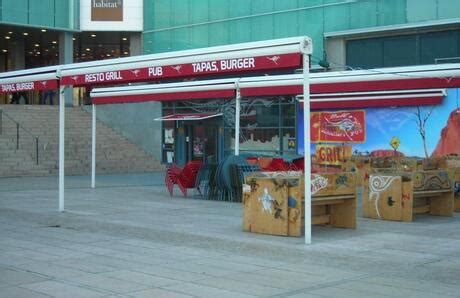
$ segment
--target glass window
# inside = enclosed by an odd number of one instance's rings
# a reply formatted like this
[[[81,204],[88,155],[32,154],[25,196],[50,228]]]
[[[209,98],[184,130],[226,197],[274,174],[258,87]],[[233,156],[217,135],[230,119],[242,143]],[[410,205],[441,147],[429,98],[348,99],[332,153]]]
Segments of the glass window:
[[[240,153],[243,155],[270,156],[278,156],[296,152],[295,132],[296,114],[295,101],[295,97],[275,97],[253,98],[243,99],[241,103],[240,129],[240,141],[239,139]],[[234,123],[225,123],[225,155],[232,154],[235,146],[234,131]]]

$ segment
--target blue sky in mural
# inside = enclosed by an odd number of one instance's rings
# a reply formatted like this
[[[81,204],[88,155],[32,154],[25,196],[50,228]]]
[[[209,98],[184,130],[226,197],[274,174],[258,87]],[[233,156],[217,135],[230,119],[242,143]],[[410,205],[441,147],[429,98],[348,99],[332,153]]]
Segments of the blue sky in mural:
[[[357,144],[353,145],[353,149],[362,152],[384,149],[392,149],[389,143],[392,137],[396,136],[402,141],[398,150],[402,152],[407,156],[416,156],[425,157],[422,140],[416,122],[416,107],[402,107],[400,108],[372,108],[366,109],[366,142],[362,144]],[[428,155],[431,155],[439,140],[441,131],[446,125],[450,113],[457,108],[460,100],[459,97],[460,92],[459,89],[449,89],[447,95],[444,99],[442,104],[434,107],[421,107],[422,116],[434,109],[426,124],[426,134]],[[303,144],[299,143],[299,151],[303,152]],[[312,145],[312,154],[314,151],[314,145]],[[299,129],[299,136],[303,130]],[[298,123],[302,125],[303,119]],[[303,115],[300,110],[299,116]]]

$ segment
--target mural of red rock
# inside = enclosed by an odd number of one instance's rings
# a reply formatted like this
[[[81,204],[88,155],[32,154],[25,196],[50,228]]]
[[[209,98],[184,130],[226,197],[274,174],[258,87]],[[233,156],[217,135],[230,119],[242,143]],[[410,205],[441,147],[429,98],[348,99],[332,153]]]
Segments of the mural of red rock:
[[[432,154],[433,157],[438,157],[448,155],[460,155],[460,107],[451,112],[447,122],[446,126],[442,129],[440,138],[435,149]]]
[[[402,152],[391,150],[387,150],[383,149],[381,150],[375,150],[370,153],[370,156],[373,157],[392,157],[396,156],[400,157],[404,157],[404,155]]]

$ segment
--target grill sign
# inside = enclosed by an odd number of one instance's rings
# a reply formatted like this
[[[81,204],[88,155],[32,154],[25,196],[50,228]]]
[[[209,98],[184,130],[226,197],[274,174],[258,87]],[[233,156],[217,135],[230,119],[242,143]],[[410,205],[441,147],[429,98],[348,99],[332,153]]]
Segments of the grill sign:
[[[91,21],[123,21],[123,0],[91,0]]]
[[[318,164],[325,165],[340,165],[352,156],[352,146],[341,146],[327,145],[317,144],[316,147],[316,157]]]

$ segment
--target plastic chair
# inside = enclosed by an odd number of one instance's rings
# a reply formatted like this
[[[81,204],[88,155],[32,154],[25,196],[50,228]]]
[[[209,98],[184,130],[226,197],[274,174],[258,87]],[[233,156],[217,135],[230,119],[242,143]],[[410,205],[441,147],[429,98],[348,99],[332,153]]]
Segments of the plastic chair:
[[[165,183],[168,190],[171,196],[173,196],[173,190],[174,184],[177,184],[179,188],[185,197],[187,196],[187,188],[195,188],[196,184],[196,180],[197,174],[202,165],[202,161],[190,161],[182,168],[181,168],[174,164],[167,169],[165,177]]]

